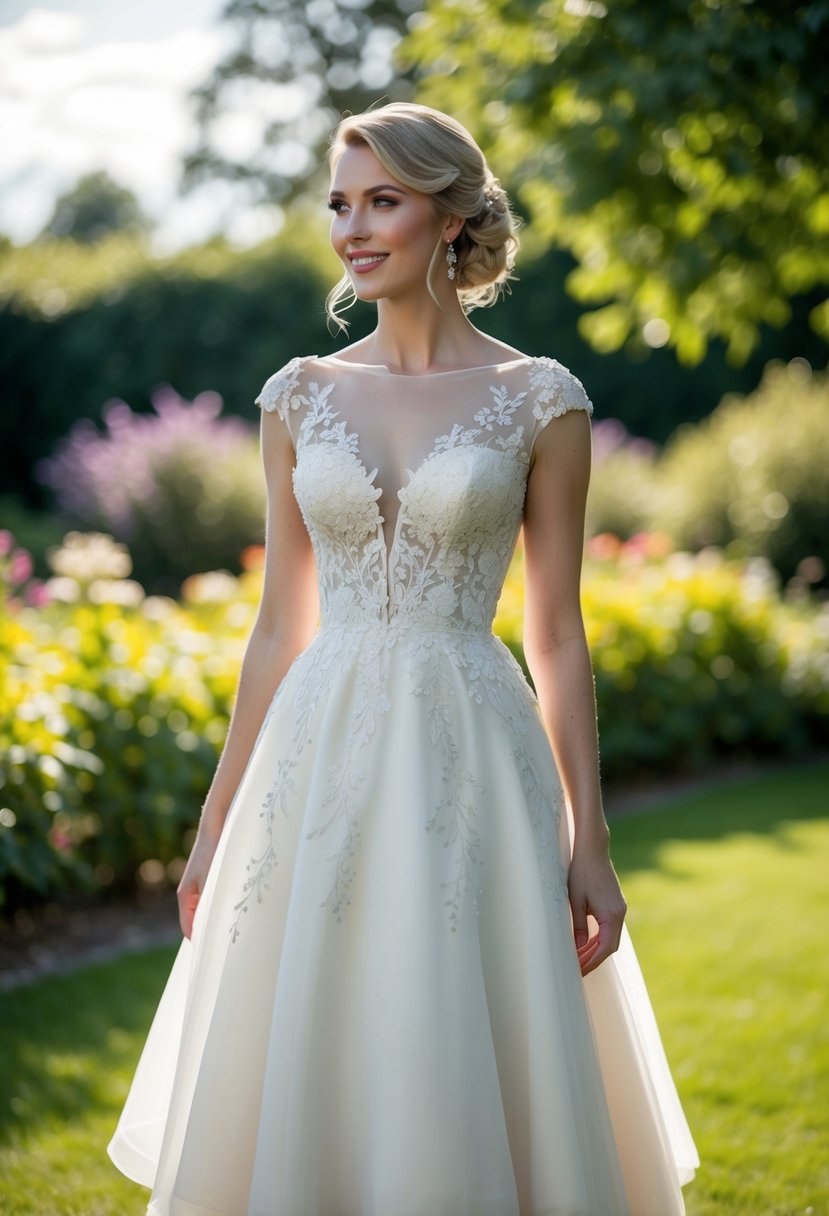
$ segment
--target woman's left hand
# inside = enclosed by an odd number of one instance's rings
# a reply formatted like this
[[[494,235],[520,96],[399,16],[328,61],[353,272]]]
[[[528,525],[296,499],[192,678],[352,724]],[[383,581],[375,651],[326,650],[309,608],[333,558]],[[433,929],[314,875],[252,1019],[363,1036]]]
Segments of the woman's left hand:
[[[606,849],[600,848],[594,850],[575,847],[569,872],[568,886],[576,948],[582,975],[586,976],[618,949],[627,907],[613,866]],[[587,916],[591,916],[598,926],[597,931],[591,933]]]

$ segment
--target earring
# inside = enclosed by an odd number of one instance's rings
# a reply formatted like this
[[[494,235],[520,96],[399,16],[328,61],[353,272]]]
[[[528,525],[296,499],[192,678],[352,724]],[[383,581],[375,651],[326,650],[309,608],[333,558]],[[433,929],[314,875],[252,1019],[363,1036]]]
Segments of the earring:
[[[455,269],[455,265],[457,261],[457,256],[452,242],[449,242],[446,254],[446,261],[448,265],[448,270],[447,272],[449,280],[454,280],[456,272]]]

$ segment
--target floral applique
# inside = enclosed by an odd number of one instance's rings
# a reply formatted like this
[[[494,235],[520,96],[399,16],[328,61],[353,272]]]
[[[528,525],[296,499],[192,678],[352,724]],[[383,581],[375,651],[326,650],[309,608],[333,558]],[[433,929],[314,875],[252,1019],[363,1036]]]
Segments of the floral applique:
[[[360,790],[367,778],[360,759],[376,730],[379,716],[389,712],[392,706],[387,694],[388,680],[387,651],[378,635],[363,636],[359,658],[362,674],[351,715],[349,737],[339,759],[328,767],[326,793],[322,803],[323,821],[306,831],[306,839],[311,840],[329,833],[335,837],[336,845],[326,858],[332,865],[331,885],[320,906],[328,907],[338,921],[342,920],[344,908],[351,903],[351,893],[356,873],[355,860],[362,834],[361,820],[364,803]]]
[[[552,418],[560,416],[571,409],[582,409],[592,416],[593,407],[580,381],[557,361],[546,357],[537,357],[532,362],[529,372],[530,385],[535,394],[533,412],[533,416],[545,426]]]
[[[297,386],[302,371],[303,357],[295,357],[266,381],[255,402],[267,412],[277,411],[285,422],[287,409],[296,409],[301,402],[294,397],[294,391]]]
[[[295,771],[305,749],[312,743],[311,724],[320,701],[324,694],[326,676],[336,660],[344,658],[342,640],[335,640],[321,632],[306,650],[298,656],[281,683],[270,705],[260,731],[260,738],[281,699],[291,697],[294,714],[294,729],[290,744],[277,762],[275,778],[263,802],[259,816],[264,822],[264,838],[261,851],[246,864],[248,876],[243,885],[242,898],[232,907],[236,914],[230,926],[231,941],[235,942],[239,936],[241,918],[249,909],[253,900],[262,904],[270,873],[278,862],[274,824],[278,812],[287,818],[291,810],[291,796],[296,792]]]

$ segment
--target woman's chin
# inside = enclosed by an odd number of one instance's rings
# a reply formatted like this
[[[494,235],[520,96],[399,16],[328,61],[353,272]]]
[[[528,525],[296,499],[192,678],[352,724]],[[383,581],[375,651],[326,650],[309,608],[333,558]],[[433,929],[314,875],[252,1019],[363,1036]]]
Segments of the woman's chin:
[[[384,297],[387,293],[381,288],[379,284],[371,284],[352,280],[352,287],[355,295],[360,301],[368,303],[375,302]]]

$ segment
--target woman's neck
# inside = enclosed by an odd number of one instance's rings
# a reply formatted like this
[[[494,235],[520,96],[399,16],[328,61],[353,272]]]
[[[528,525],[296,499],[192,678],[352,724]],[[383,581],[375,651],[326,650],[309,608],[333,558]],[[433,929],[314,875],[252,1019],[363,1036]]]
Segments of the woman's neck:
[[[378,327],[359,345],[361,361],[383,364],[393,370],[413,374],[452,368],[486,361],[491,341],[471,324],[456,298],[441,311],[429,297],[427,306],[422,300],[415,303],[383,299],[378,302]]]

